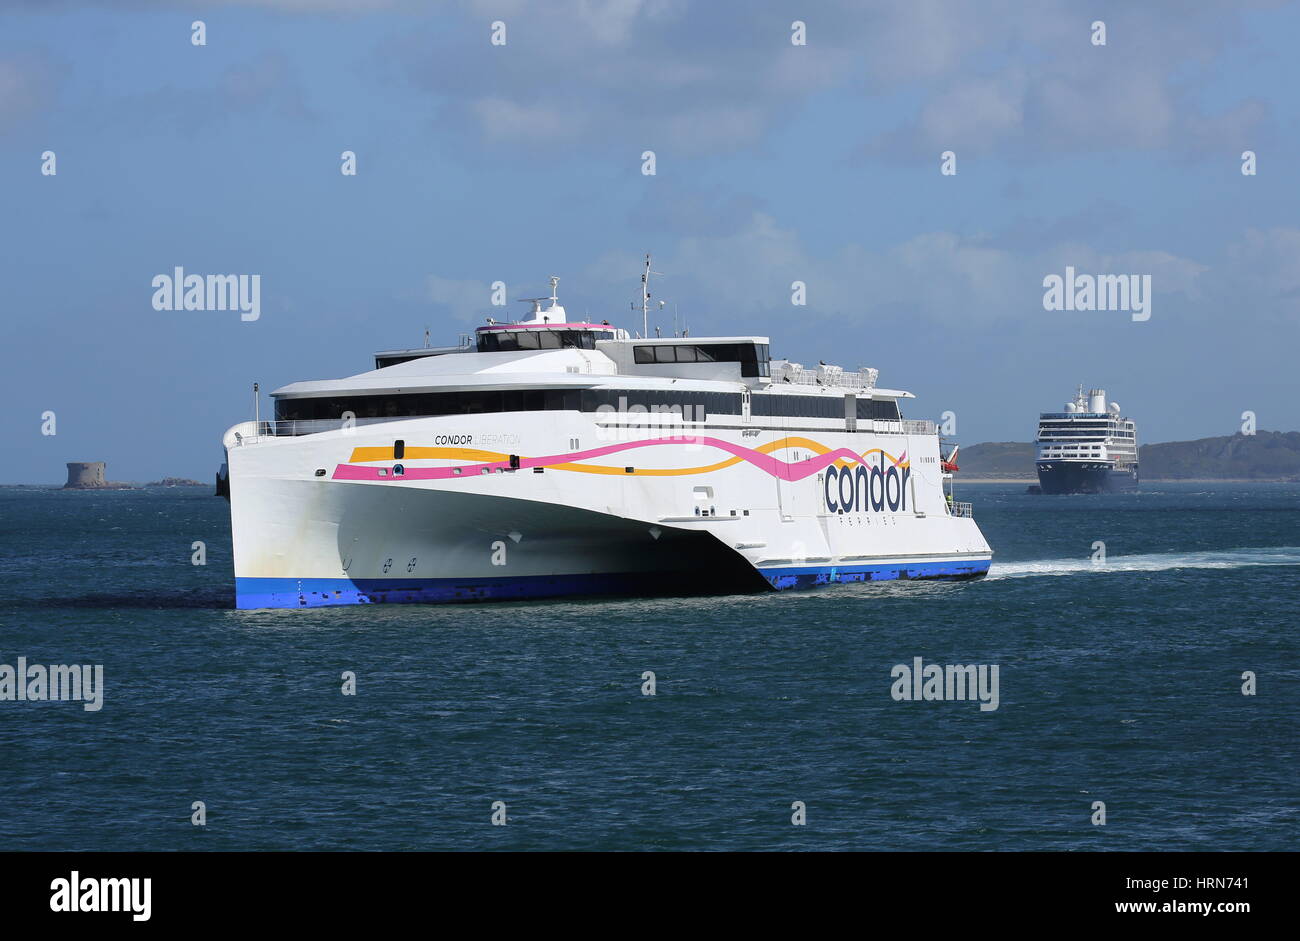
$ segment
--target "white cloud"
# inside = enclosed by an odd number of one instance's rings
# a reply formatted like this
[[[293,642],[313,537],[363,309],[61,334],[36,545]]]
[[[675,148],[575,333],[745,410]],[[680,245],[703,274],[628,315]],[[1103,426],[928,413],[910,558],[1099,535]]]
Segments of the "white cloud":
[[[546,105],[519,103],[505,98],[493,96],[477,99],[470,105],[480,124],[483,134],[492,141],[553,142],[571,139],[581,126],[583,116],[572,111],[565,111]]]
[[[928,141],[930,151],[951,149],[987,151],[1006,138],[1009,133],[1019,134],[1023,132],[1025,99],[1027,80],[1021,69],[1013,69],[999,76],[978,78],[963,82],[930,99],[923,108],[919,120],[919,132]]]
[[[1196,5],[1163,2],[1107,8],[1108,46],[1092,47],[1090,21],[1071,0],[1038,2],[939,0],[865,4],[843,0],[806,0],[786,15],[741,16],[722,5],[671,0],[556,0],[543,6],[498,0],[466,0],[458,29],[440,31],[434,55],[428,37],[412,38],[404,58],[414,79],[449,104],[485,140],[496,141],[542,128],[569,127],[575,136],[555,152],[615,146],[635,138],[644,146],[688,155],[722,152],[749,145],[788,120],[808,96],[824,91],[862,88],[866,96],[905,93],[921,102],[912,118],[891,132],[877,134],[866,150],[907,156],[959,147],[971,151],[1129,150],[1169,147],[1200,151],[1229,134],[1244,134],[1268,118],[1260,102],[1229,102],[1220,114],[1205,114],[1196,97],[1237,37],[1236,20],[1244,6],[1270,6],[1271,0]],[[508,22],[509,44],[488,52],[486,24],[499,17]],[[796,17],[807,23],[808,46],[790,45],[789,22]],[[465,43],[465,30],[481,28],[480,41]]]
[[[1300,317],[1300,229],[1276,227],[1264,230],[1250,228],[1225,252],[1230,273],[1219,295],[1224,313],[1238,318],[1258,315],[1270,321],[1284,321],[1293,332]]]
[[[216,3],[229,6],[261,7],[301,13],[361,13],[412,6],[412,0],[215,0]]]
[[[55,82],[52,71],[44,60],[31,55],[25,55],[16,57],[0,59],[0,132],[37,112],[52,99]]]
[[[1267,109],[1259,100],[1242,100],[1215,114],[1206,113],[1197,98],[1198,89],[1217,81],[1219,62],[1233,41],[1237,11],[1226,5],[1180,6],[1153,4],[1112,9],[1103,16],[1108,28],[1107,46],[1090,45],[1090,16],[1081,16],[1076,6],[1053,2],[995,12],[986,8],[952,9],[952,18],[936,16],[940,0],[929,0],[915,10],[913,20],[894,25],[898,35],[930,19],[941,24],[922,46],[934,48],[928,95],[917,115],[896,129],[876,134],[864,151],[912,159],[944,149],[1023,156],[1031,153],[1171,149],[1187,155],[1218,149],[1224,140],[1243,139],[1268,118]],[[963,35],[958,46],[947,42],[956,26]]]
[[[431,274],[426,277],[425,286],[425,295],[428,301],[443,309],[459,322],[467,322],[479,320],[484,316],[481,312],[490,307],[490,285],[484,281],[450,279]]]
[[[741,315],[766,323],[794,317],[804,326],[810,322],[851,319],[866,323],[873,319],[976,329],[1032,318],[1060,316],[1043,311],[1043,277],[1072,266],[1081,274],[1151,274],[1156,316],[1185,318],[1218,314],[1217,298],[1249,277],[1261,285],[1248,294],[1272,291],[1300,304],[1300,232],[1248,233],[1243,243],[1225,249],[1213,264],[1156,249],[1114,252],[1081,242],[1058,242],[1026,252],[997,247],[990,238],[961,236],[950,232],[927,232],[879,251],[849,243],[830,253],[811,251],[798,236],[764,212],[753,212],[747,226],[716,237],[687,236],[655,256],[655,268],[666,273],[658,286],[658,297],[677,302],[701,321],[709,311],[720,313],[719,322],[732,322]],[[582,273],[583,282],[610,296],[621,296],[639,268],[640,258],[632,253],[610,252]],[[790,305],[791,281],[806,282],[808,307],[795,308]]]

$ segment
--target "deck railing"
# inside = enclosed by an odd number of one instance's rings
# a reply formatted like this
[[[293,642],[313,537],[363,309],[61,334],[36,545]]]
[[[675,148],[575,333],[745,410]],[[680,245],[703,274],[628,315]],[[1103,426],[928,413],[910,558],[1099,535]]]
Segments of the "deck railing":
[[[772,376],[775,383],[786,382],[791,384],[868,390],[874,387],[878,376],[878,370],[874,368],[864,367],[854,372],[847,372],[840,367],[823,365],[805,369],[801,364],[784,361],[777,361],[772,364]]]
[[[246,421],[231,429],[228,435],[227,447],[236,447],[246,443],[253,443],[263,438],[293,437],[337,430],[347,427],[358,427],[371,424],[409,419],[413,416],[394,416],[392,417],[380,417],[358,418],[347,421],[340,419],[257,421]]]

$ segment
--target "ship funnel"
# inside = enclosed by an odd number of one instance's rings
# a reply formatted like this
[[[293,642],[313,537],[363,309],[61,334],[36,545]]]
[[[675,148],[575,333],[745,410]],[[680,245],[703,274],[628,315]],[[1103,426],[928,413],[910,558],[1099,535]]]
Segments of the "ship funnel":
[[[1098,413],[1104,414],[1107,410],[1105,398],[1105,390],[1094,389],[1089,392],[1090,400],[1089,412]]]

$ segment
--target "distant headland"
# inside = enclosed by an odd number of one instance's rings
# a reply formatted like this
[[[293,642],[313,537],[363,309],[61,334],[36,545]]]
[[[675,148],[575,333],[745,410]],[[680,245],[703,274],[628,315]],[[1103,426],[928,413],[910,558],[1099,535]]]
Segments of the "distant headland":
[[[1187,441],[1143,445],[1138,449],[1141,480],[1219,480],[1300,481],[1300,432],[1275,432],[1259,431],[1253,435],[1238,434]],[[1035,444],[1026,442],[996,442],[971,445],[960,450],[958,480],[1002,479],[1031,481],[1036,479]]]

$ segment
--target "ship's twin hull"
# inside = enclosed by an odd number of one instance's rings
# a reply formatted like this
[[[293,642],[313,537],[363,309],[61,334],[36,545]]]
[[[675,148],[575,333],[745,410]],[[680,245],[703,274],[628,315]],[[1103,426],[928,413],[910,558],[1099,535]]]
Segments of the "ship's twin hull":
[[[755,570],[706,531],[656,527],[657,535],[641,522],[571,506],[488,495],[403,486],[387,487],[337,482],[332,485],[283,481],[260,489],[274,496],[269,511],[278,506],[291,526],[259,524],[270,546],[296,545],[296,561],[285,564],[315,575],[235,576],[238,607],[302,607],[341,604],[505,600],[596,593],[695,593],[711,589],[742,591],[765,587]],[[304,529],[291,523],[300,513],[315,520]],[[260,568],[281,568],[264,553]],[[332,565],[339,575],[324,575]],[[309,557],[313,550],[326,559]]]
[[[768,431],[713,430],[690,437],[678,429],[623,431],[631,439],[610,445],[590,419],[576,413],[545,413],[529,417],[475,416],[412,420],[293,438],[264,438],[228,449],[237,607],[309,607],[366,603],[484,601],[589,594],[681,594],[767,590],[858,580],[977,577],[987,572],[991,552],[972,519],[949,516],[941,489],[935,436],[877,435],[830,430],[794,435]],[[853,454],[877,475],[838,473],[832,465],[853,468]]]

